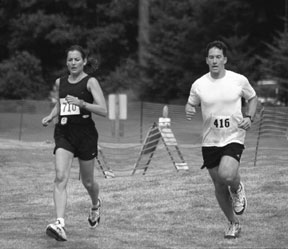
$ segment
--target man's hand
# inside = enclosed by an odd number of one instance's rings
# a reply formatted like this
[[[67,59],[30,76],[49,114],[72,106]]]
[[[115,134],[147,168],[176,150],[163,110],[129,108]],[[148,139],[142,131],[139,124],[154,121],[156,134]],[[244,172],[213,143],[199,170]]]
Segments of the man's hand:
[[[246,130],[250,129],[252,124],[252,122],[250,118],[248,117],[244,117],[242,121],[240,122],[242,123],[239,123],[238,127],[243,129]]]
[[[195,115],[196,113],[196,108],[193,106],[187,103],[185,107],[186,116],[187,120],[191,120]]]

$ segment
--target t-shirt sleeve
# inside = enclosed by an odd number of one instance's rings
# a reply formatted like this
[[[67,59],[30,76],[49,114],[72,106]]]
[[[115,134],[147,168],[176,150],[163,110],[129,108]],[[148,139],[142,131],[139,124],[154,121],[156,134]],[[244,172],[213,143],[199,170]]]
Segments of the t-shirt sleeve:
[[[200,103],[200,98],[198,94],[197,87],[197,81],[193,83],[190,90],[190,94],[188,99],[188,103],[194,106],[198,106]]]
[[[255,91],[251,85],[248,80],[245,76],[243,76],[242,81],[242,97],[246,99],[247,100],[248,100],[256,96],[256,92]]]

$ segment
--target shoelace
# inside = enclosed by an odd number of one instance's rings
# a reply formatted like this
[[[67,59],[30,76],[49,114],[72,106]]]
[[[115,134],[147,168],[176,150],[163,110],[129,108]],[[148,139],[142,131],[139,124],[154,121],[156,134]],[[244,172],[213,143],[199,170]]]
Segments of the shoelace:
[[[236,201],[239,202],[241,201],[240,195],[238,194],[233,194],[234,200],[235,203]]]
[[[91,209],[90,213],[90,217],[93,221],[94,220],[98,217],[98,213],[97,213],[99,210],[99,206],[96,210],[96,208]]]
[[[101,208],[101,202],[99,199],[98,202],[97,207],[94,207],[90,209],[90,213],[89,218],[92,220],[94,220],[100,215],[98,214],[99,210],[100,206]]]
[[[234,202],[237,202],[235,201],[240,202],[241,202],[241,200],[243,197],[243,192],[241,190],[242,190],[242,186],[240,190],[239,189],[238,189],[236,193],[231,192],[233,196]]]
[[[235,230],[236,232],[238,225],[239,227],[239,223],[231,223],[228,229],[227,233],[235,233]]]

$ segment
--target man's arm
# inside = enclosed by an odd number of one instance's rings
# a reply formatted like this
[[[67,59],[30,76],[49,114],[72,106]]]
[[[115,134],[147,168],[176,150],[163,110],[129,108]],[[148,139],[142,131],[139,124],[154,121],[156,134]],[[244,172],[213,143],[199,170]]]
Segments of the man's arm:
[[[249,117],[251,120],[252,122],[253,120],[257,110],[258,100],[257,96],[255,95],[254,97],[248,100],[248,104],[247,108],[246,117]]]
[[[258,99],[256,95],[254,97],[248,100],[248,103],[247,110],[246,114],[245,114],[243,119],[239,125],[239,128],[241,128],[245,130],[247,130],[251,127],[254,117],[256,113],[258,103]]]
[[[193,105],[188,102],[187,103],[185,107],[186,118],[189,120],[190,120],[194,117],[196,113],[196,109],[194,105]]]

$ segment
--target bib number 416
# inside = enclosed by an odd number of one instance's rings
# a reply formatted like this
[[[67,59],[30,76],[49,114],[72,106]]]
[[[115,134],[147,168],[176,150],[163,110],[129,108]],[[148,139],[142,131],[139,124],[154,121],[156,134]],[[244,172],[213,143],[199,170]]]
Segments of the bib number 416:
[[[214,126],[217,128],[226,128],[230,127],[230,119],[228,118],[224,118],[226,119],[218,118],[220,119],[215,119],[214,122]]]

